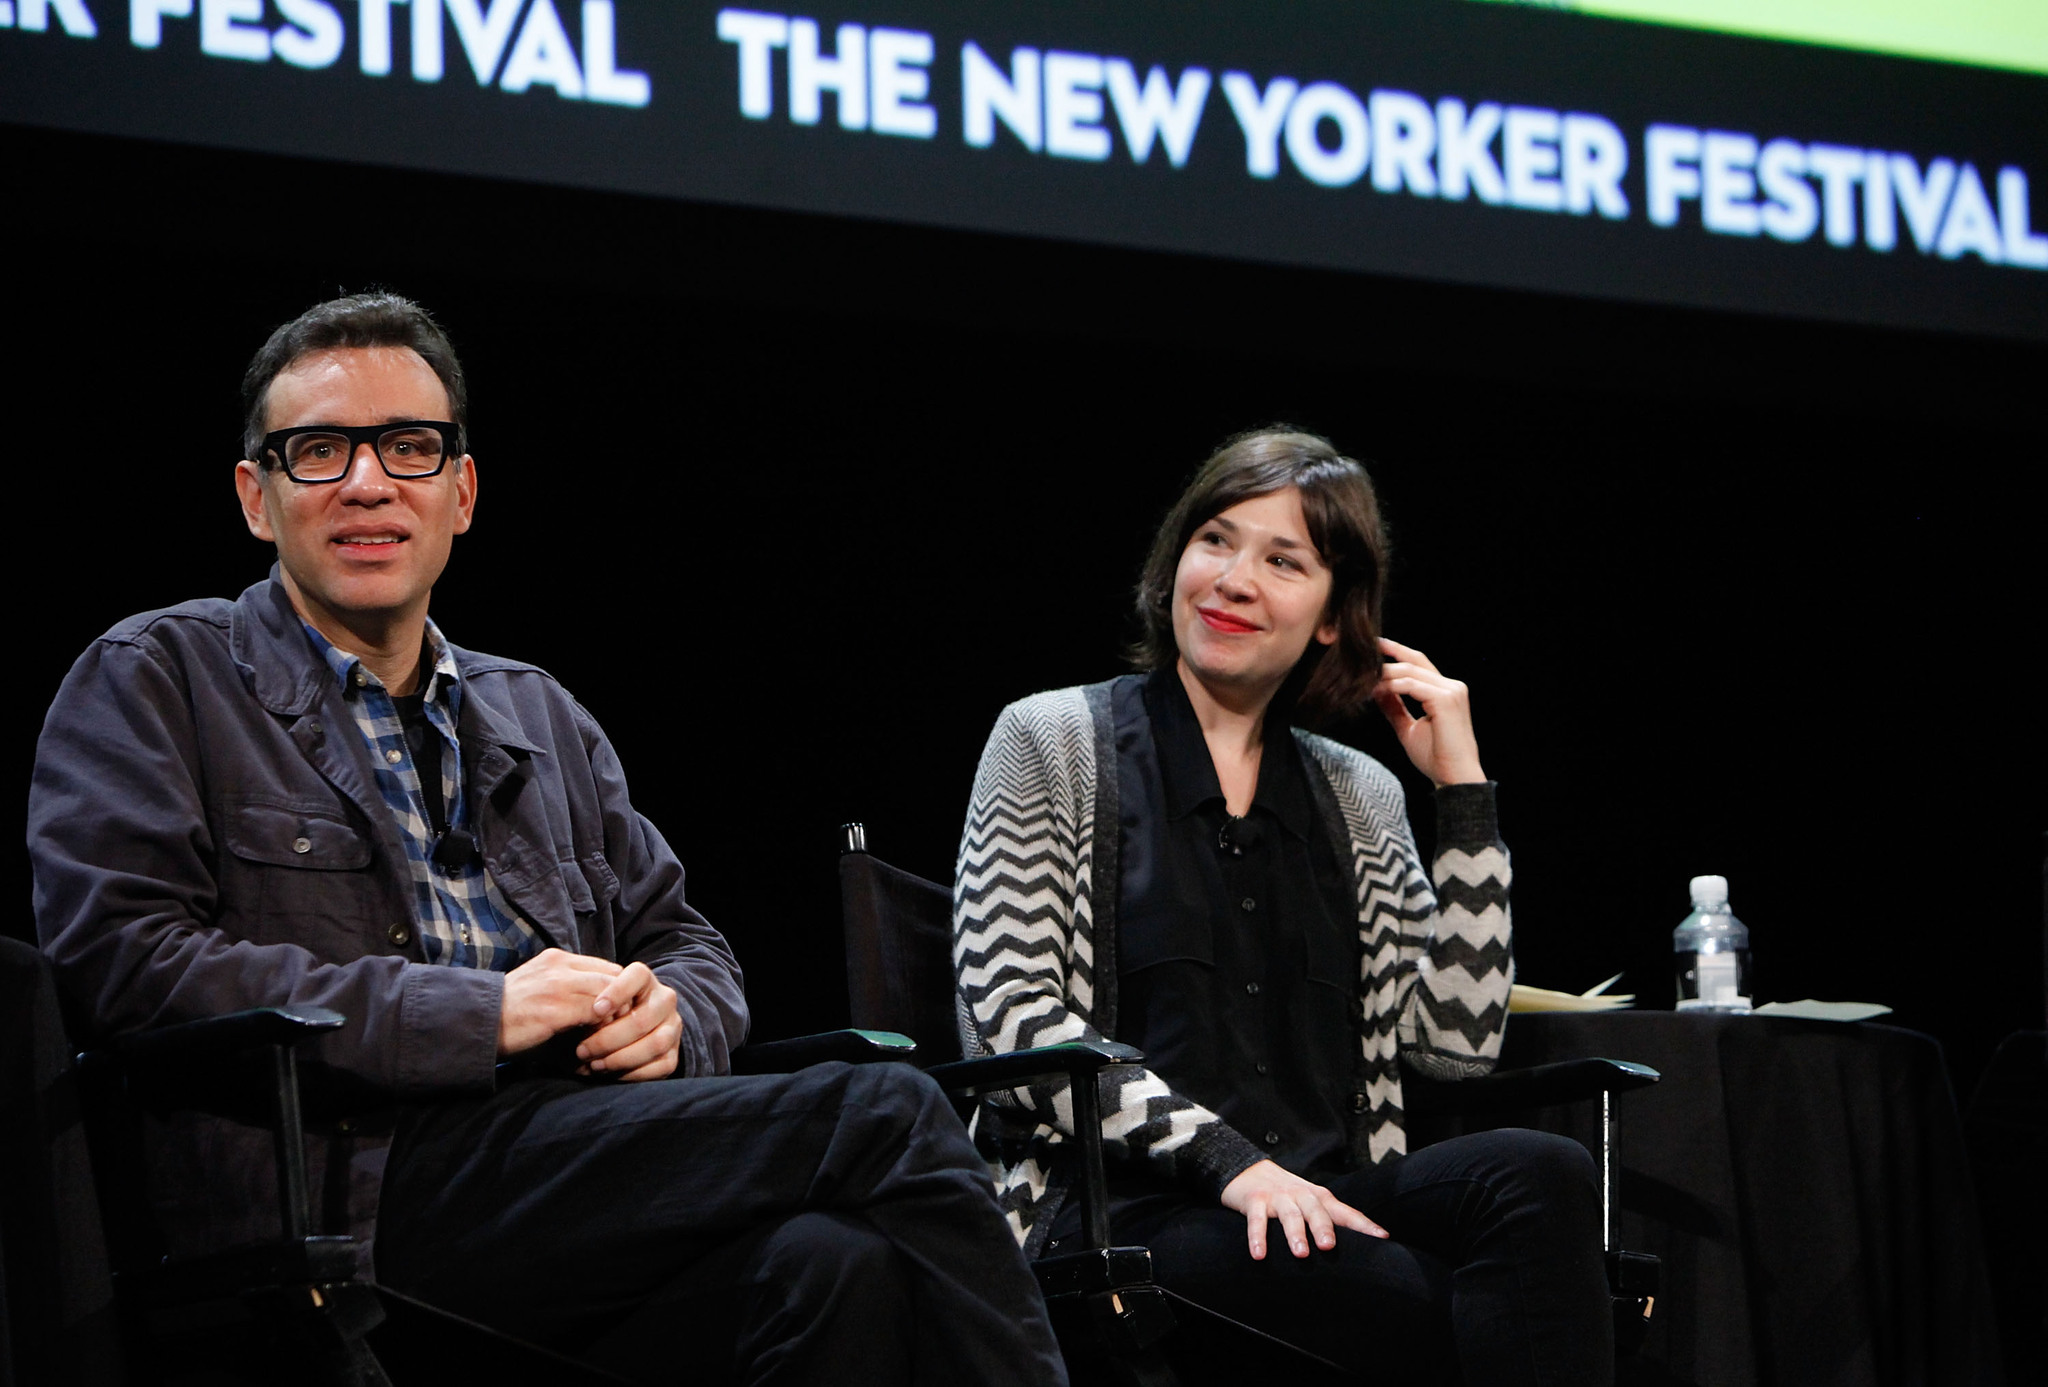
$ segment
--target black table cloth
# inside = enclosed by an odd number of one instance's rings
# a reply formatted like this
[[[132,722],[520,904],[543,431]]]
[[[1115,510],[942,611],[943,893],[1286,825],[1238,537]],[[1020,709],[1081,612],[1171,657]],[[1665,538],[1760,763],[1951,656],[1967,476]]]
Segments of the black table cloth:
[[[1662,1286],[1645,1348],[1623,1371],[1623,1383],[1743,1387],[1983,1387],[2003,1381],[1975,1201],[1956,1106],[1937,1042],[1901,1028],[1745,1016],[1635,1011],[1598,1014],[1524,1014],[1510,1018],[1502,1064],[1517,1067],[1593,1055],[1644,1062],[1663,1072],[1660,1085],[1622,1097],[1621,1244],[1662,1258]],[[1573,1136],[1599,1152],[1599,1104],[1491,1116],[1478,1126],[1528,1125]]]

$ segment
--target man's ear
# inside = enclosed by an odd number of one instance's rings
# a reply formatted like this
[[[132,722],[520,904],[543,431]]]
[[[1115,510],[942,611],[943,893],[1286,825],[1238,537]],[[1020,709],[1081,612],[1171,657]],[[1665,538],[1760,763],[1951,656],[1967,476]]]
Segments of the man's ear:
[[[463,454],[456,468],[457,510],[453,530],[455,534],[466,533],[472,523],[477,493],[477,476],[472,455]]]
[[[245,459],[236,463],[235,482],[245,521],[251,533],[260,540],[275,542],[275,534],[266,511],[262,472],[258,463]]]

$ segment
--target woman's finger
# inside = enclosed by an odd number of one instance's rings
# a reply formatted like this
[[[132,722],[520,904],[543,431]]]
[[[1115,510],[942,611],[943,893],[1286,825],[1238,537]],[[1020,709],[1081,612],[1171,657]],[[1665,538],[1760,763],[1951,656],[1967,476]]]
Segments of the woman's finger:
[[[1408,728],[1417,721],[1397,692],[1388,689],[1384,682],[1374,688],[1372,695],[1373,701],[1397,734],[1405,734]]]
[[[1317,1248],[1327,1251],[1335,1248],[1336,1240],[1333,1222],[1325,1207],[1326,1196],[1308,1200],[1303,1208],[1308,1234]]]
[[[1276,1205],[1283,1233],[1289,1249],[1296,1258],[1306,1257],[1310,1250],[1306,1235],[1304,1217],[1296,1199],[1284,1195]]]
[[[1379,645],[1382,651],[1394,655],[1397,659],[1421,666],[1434,673],[1436,669],[1433,663],[1424,653],[1383,636],[1379,638]]]
[[[1266,1203],[1262,1196],[1255,1196],[1246,1207],[1248,1246],[1250,1256],[1255,1260],[1263,1260],[1266,1255],[1266,1238],[1269,1220]]]
[[[1390,662],[1382,666],[1381,682],[1404,678],[1418,681],[1423,684],[1449,690],[1460,686],[1453,680],[1432,669],[1405,662]]]
[[[1385,1229],[1359,1211],[1325,1192],[1323,1203],[1331,1219],[1338,1225],[1366,1235],[1384,1239],[1390,1237]]]
[[[1383,679],[1377,688],[1413,698],[1429,712],[1456,706],[1466,687],[1456,681],[1437,679],[1426,679],[1413,676],[1402,676],[1391,679]]]

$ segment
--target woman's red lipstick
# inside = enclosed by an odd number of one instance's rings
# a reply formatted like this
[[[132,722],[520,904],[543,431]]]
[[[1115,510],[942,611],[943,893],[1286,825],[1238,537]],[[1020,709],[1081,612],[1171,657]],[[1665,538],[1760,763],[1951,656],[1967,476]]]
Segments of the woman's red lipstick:
[[[1252,632],[1259,629],[1256,625],[1219,610],[1198,607],[1198,614],[1211,629],[1228,634],[1240,634]]]

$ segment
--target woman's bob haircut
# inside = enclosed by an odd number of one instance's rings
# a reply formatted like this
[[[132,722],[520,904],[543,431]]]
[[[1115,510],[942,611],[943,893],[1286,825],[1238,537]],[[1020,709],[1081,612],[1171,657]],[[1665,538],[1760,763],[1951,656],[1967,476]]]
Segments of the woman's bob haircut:
[[[1365,469],[1322,437],[1278,425],[1234,436],[1207,460],[1165,518],[1155,537],[1135,595],[1142,633],[1130,652],[1134,665],[1147,670],[1171,669],[1179,657],[1171,610],[1178,564],[1196,529],[1242,501],[1292,488],[1298,490],[1309,537],[1333,578],[1325,617],[1338,627],[1337,641],[1329,648],[1313,640],[1276,700],[1291,700],[1290,716],[1305,726],[1320,726],[1352,715],[1368,701],[1381,671],[1380,635],[1390,549],[1375,492]]]

